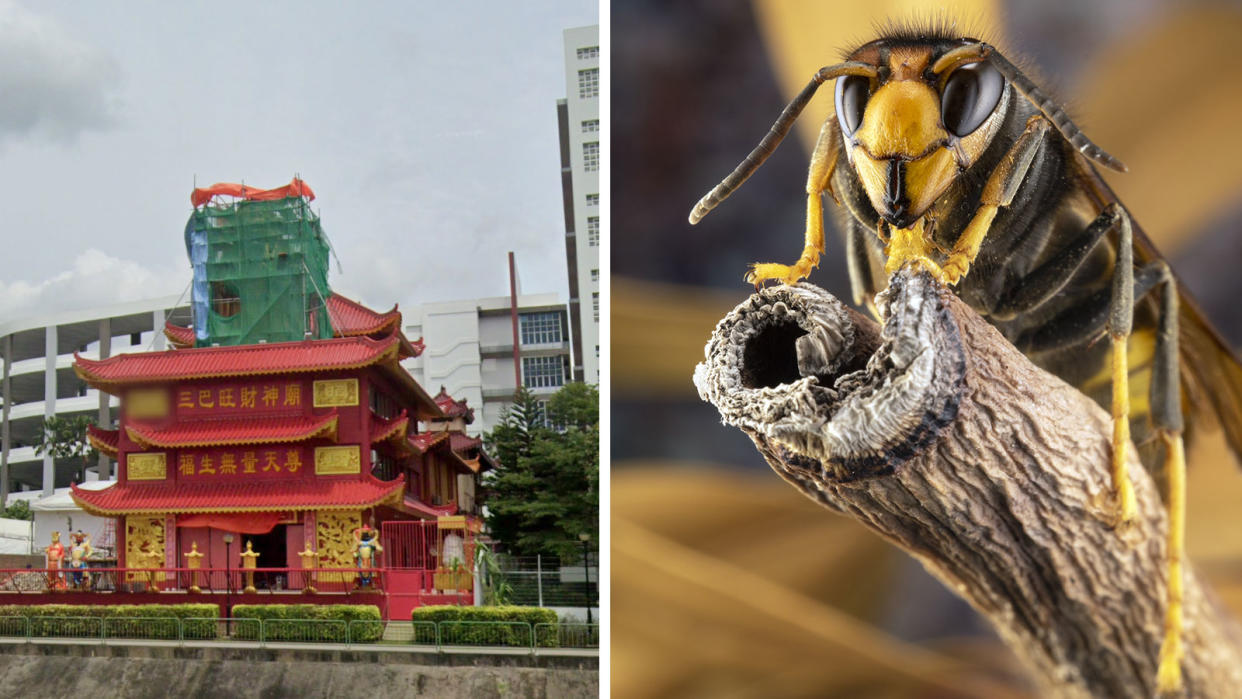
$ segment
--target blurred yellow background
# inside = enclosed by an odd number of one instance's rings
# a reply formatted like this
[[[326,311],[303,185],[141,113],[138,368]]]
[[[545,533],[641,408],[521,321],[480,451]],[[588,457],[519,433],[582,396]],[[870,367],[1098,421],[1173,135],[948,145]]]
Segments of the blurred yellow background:
[[[905,556],[852,521],[816,506],[774,477],[739,432],[720,426],[712,408],[699,402],[689,378],[716,321],[749,293],[741,278],[749,261],[790,261],[800,250],[808,147],[833,108],[830,87],[810,105],[793,138],[735,196],[695,228],[684,221],[691,205],[751,150],[787,101],[820,66],[837,61],[841,49],[875,37],[874,26],[887,20],[949,16],[960,19],[963,33],[993,41],[1012,58],[1029,58],[1092,139],[1129,166],[1130,172],[1106,177],[1235,347],[1242,341],[1242,196],[1242,139],[1235,125],[1242,115],[1242,8],[1217,4],[1162,1],[1085,3],[756,1],[753,5],[704,1],[615,3],[612,9],[612,469],[612,692],[617,697],[708,696],[1027,696],[1033,688],[1009,653],[974,614]],[[1188,543],[1194,567],[1235,611],[1242,611],[1242,474],[1216,434],[1205,434],[1192,446]],[[830,233],[826,260],[810,280],[848,299],[838,240]]]

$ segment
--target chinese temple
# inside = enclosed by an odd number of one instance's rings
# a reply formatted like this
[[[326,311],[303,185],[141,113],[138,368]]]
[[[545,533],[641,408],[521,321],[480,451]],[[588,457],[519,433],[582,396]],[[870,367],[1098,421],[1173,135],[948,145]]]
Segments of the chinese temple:
[[[422,604],[473,603],[471,564],[474,535],[481,529],[475,493],[482,473],[495,465],[478,440],[464,434],[474,411],[445,392],[431,397],[399,363],[424,351],[423,340],[411,341],[402,333],[400,311],[377,312],[331,291],[327,283],[329,243],[309,205],[315,194],[297,178],[289,186],[267,191],[226,184],[194,191],[185,241],[193,269],[191,326],[166,325],[169,350],[119,355],[103,360],[75,357],[74,370],[92,387],[120,398],[121,409],[116,429],[90,428],[90,443],[117,461],[118,482],[101,490],[71,489],[78,506],[92,514],[116,520],[118,590],[260,593],[317,591],[322,602],[340,602],[328,592],[346,596],[382,594],[388,618],[408,618],[409,610]],[[251,578],[210,582],[253,567]],[[234,593],[232,603],[253,601]]]

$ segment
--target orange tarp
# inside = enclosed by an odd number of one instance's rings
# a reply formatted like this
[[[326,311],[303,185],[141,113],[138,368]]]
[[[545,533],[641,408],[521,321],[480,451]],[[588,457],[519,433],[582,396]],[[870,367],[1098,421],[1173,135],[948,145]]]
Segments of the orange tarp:
[[[290,197],[303,196],[310,200],[314,200],[315,196],[308,184],[296,177],[287,185],[279,188],[263,190],[234,183],[218,183],[206,188],[197,188],[193,190],[191,197],[192,204],[196,207],[204,205],[217,195],[223,195],[253,200],[276,200]]]

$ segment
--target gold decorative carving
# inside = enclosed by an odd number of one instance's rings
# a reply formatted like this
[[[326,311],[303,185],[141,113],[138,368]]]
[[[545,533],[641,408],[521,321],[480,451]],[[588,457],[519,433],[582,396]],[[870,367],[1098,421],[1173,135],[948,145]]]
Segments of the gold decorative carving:
[[[169,413],[170,402],[167,390],[160,388],[149,388],[147,389],[133,389],[126,394],[124,400],[124,409],[126,416],[132,419],[150,419],[166,417]]]
[[[126,550],[126,567],[131,568],[163,568],[165,564],[165,529],[163,516],[139,515],[126,516],[125,544]],[[164,573],[155,573],[139,572],[127,574],[127,581],[139,581],[151,583],[165,581]]]
[[[126,455],[127,480],[165,480],[167,476],[166,461],[166,454],[162,452],[150,452],[146,453],[133,453]]]
[[[313,407],[355,406],[359,405],[359,385],[357,377],[348,379],[318,380],[313,382]]]
[[[335,568],[355,568],[353,531],[361,526],[361,511],[324,511],[317,514],[317,544],[320,568],[328,569]],[[353,573],[319,573],[318,580],[322,582],[352,582],[355,576]]]
[[[315,452],[315,474],[320,475],[347,474],[357,474],[361,472],[360,449],[359,445],[347,445],[345,446],[334,446],[316,447]]]

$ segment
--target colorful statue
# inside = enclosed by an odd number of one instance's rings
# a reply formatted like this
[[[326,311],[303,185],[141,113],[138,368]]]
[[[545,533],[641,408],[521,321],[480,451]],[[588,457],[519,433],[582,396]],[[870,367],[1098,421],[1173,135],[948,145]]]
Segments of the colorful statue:
[[[378,531],[365,524],[363,526],[354,530],[353,534],[355,541],[355,560],[360,572],[358,588],[370,588],[377,563],[378,556],[383,550],[378,541]]]
[[[304,583],[303,592],[307,594],[315,594],[317,591],[313,584],[318,574],[313,571],[317,566],[317,562],[318,552],[314,551],[312,547],[312,543],[308,541],[304,550],[298,553],[301,559],[303,569],[307,571]]]
[[[242,559],[242,567],[245,572],[245,586],[242,591],[245,593],[254,593],[257,591],[254,584],[255,569],[257,568],[257,558],[261,555],[252,549],[252,541],[247,539],[245,550],[239,555]]]
[[[199,577],[199,572],[204,554],[198,551],[197,546],[197,542],[192,542],[191,551],[182,555],[187,559],[187,566],[190,570],[191,584],[187,591],[194,593],[201,593],[201,589],[197,584]]]
[[[55,530],[52,534],[52,543],[45,550],[46,569],[48,569],[49,587],[54,590],[60,590],[66,587],[62,575],[58,572],[62,567],[63,560],[65,556],[65,549],[60,540],[60,532]]]
[[[90,537],[80,530],[71,535],[72,545],[70,549],[70,557],[69,568],[75,572],[70,573],[73,587],[77,589],[84,589],[89,587],[90,577],[83,572],[88,568],[87,559],[93,550],[90,544]]]

